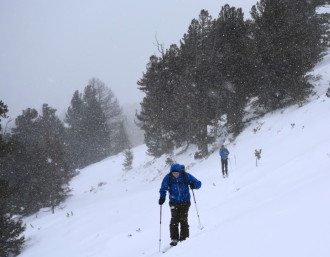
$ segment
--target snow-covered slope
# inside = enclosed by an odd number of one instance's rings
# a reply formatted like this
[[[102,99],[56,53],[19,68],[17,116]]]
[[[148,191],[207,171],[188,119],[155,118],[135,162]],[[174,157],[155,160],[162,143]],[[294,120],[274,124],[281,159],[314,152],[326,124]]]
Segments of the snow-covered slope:
[[[330,257],[330,100],[325,94],[329,84],[330,59],[328,55],[314,72],[323,76],[319,83],[317,94],[311,97],[311,102],[302,107],[294,106],[287,109],[269,114],[258,120],[252,122],[235,141],[227,145],[230,152],[229,179],[222,179],[220,172],[220,161],[216,150],[207,160],[193,160],[193,148],[174,157],[176,161],[186,165],[189,172],[202,181],[202,188],[195,193],[201,224],[204,228],[200,229],[195,205],[193,201],[189,214],[190,238],[167,252],[164,256],[255,257],[305,257]],[[169,226],[170,212],[167,200],[162,209],[162,226],[160,222],[159,189],[163,176],[169,172],[169,167],[165,165],[165,157],[155,160],[146,155],[146,146],[140,146],[133,149],[134,153],[133,170],[123,171],[122,163],[124,158],[122,154],[111,157],[84,169],[71,181],[72,195],[53,215],[45,208],[37,214],[25,219],[27,244],[20,257],[119,257],[162,256],[158,251],[160,235],[162,248],[169,243]],[[255,149],[262,149],[261,157],[256,168]]]

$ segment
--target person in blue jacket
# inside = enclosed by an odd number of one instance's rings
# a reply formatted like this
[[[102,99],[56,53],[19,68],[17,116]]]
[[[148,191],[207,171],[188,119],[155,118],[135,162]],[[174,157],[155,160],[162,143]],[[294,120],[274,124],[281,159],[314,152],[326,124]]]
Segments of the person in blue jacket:
[[[166,192],[169,191],[169,203],[171,211],[170,232],[171,241],[170,245],[174,246],[177,245],[178,241],[182,241],[189,237],[188,212],[191,204],[190,200],[190,196],[189,187],[192,189],[199,189],[202,183],[193,176],[185,171],[185,166],[176,163],[171,165],[170,173],[165,176],[162,182],[161,187],[159,191],[160,194],[159,203],[161,205],[165,202],[166,196]],[[179,232],[179,223],[180,225],[180,235]]]
[[[222,170],[223,178],[228,177],[228,157],[229,153],[228,149],[223,146],[225,145],[221,145],[221,147],[219,151],[219,156],[220,154],[221,160]]]

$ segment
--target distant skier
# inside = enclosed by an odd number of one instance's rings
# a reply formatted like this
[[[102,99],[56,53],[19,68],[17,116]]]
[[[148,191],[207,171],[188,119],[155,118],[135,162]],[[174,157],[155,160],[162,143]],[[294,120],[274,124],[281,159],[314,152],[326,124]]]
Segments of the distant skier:
[[[160,193],[159,204],[161,205],[165,202],[166,196],[166,191],[170,192],[169,193],[169,203],[171,210],[170,233],[171,241],[170,246],[177,246],[178,241],[182,241],[189,237],[188,211],[191,204],[190,200],[190,196],[189,187],[192,189],[199,189],[201,186],[201,182],[192,175],[184,171],[184,165],[176,164],[172,164],[170,169],[170,173],[165,176],[162,182],[161,187],[159,191]],[[180,235],[179,232],[179,223],[180,225]]]
[[[221,145],[221,147],[219,151],[219,154],[221,158],[221,162],[223,178],[228,177],[228,157],[229,153],[228,149],[223,146],[225,145]]]

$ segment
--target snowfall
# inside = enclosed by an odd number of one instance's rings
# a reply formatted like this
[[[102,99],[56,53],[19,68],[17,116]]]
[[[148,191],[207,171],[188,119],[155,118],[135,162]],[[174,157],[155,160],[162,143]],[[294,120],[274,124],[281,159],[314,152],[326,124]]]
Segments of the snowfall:
[[[192,204],[189,211],[190,237],[164,253],[158,250],[166,248],[170,241],[169,233],[170,211],[167,199],[162,207],[158,204],[160,183],[169,170],[165,155],[157,159],[147,155],[147,147],[143,145],[133,148],[134,159],[132,170],[123,170],[124,154],[121,153],[84,168],[71,182],[72,194],[53,214],[47,207],[33,215],[24,219],[26,244],[19,257],[102,257],[201,256],[216,257],[220,256],[233,257],[330,257],[330,98],[326,96],[330,78],[330,58],[328,54],[312,73],[321,77],[318,81],[314,81],[316,93],[311,96],[308,103],[300,107],[296,105],[266,115],[249,123],[241,134],[233,141],[220,139],[209,147],[211,154],[207,159],[194,160],[195,147],[191,146],[186,152],[178,148],[172,157],[175,162],[186,165],[187,171],[202,182],[202,189],[194,190],[195,200],[191,193]],[[221,143],[225,143],[230,152],[229,167],[229,178],[222,179],[218,150]],[[255,151],[262,149],[260,159],[256,160]]]

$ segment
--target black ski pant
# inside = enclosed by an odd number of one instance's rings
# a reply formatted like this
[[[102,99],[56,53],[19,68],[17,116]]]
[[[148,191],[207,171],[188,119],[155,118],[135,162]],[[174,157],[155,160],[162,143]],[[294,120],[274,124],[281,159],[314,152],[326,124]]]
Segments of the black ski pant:
[[[221,158],[222,172],[222,173],[224,177],[227,176],[228,178],[228,158]]]
[[[189,235],[188,213],[191,204],[190,200],[189,202],[181,203],[175,203],[171,202],[169,203],[171,210],[170,232],[170,236],[172,240],[177,240],[181,241],[186,239]],[[180,235],[179,232],[179,223],[180,225]]]

